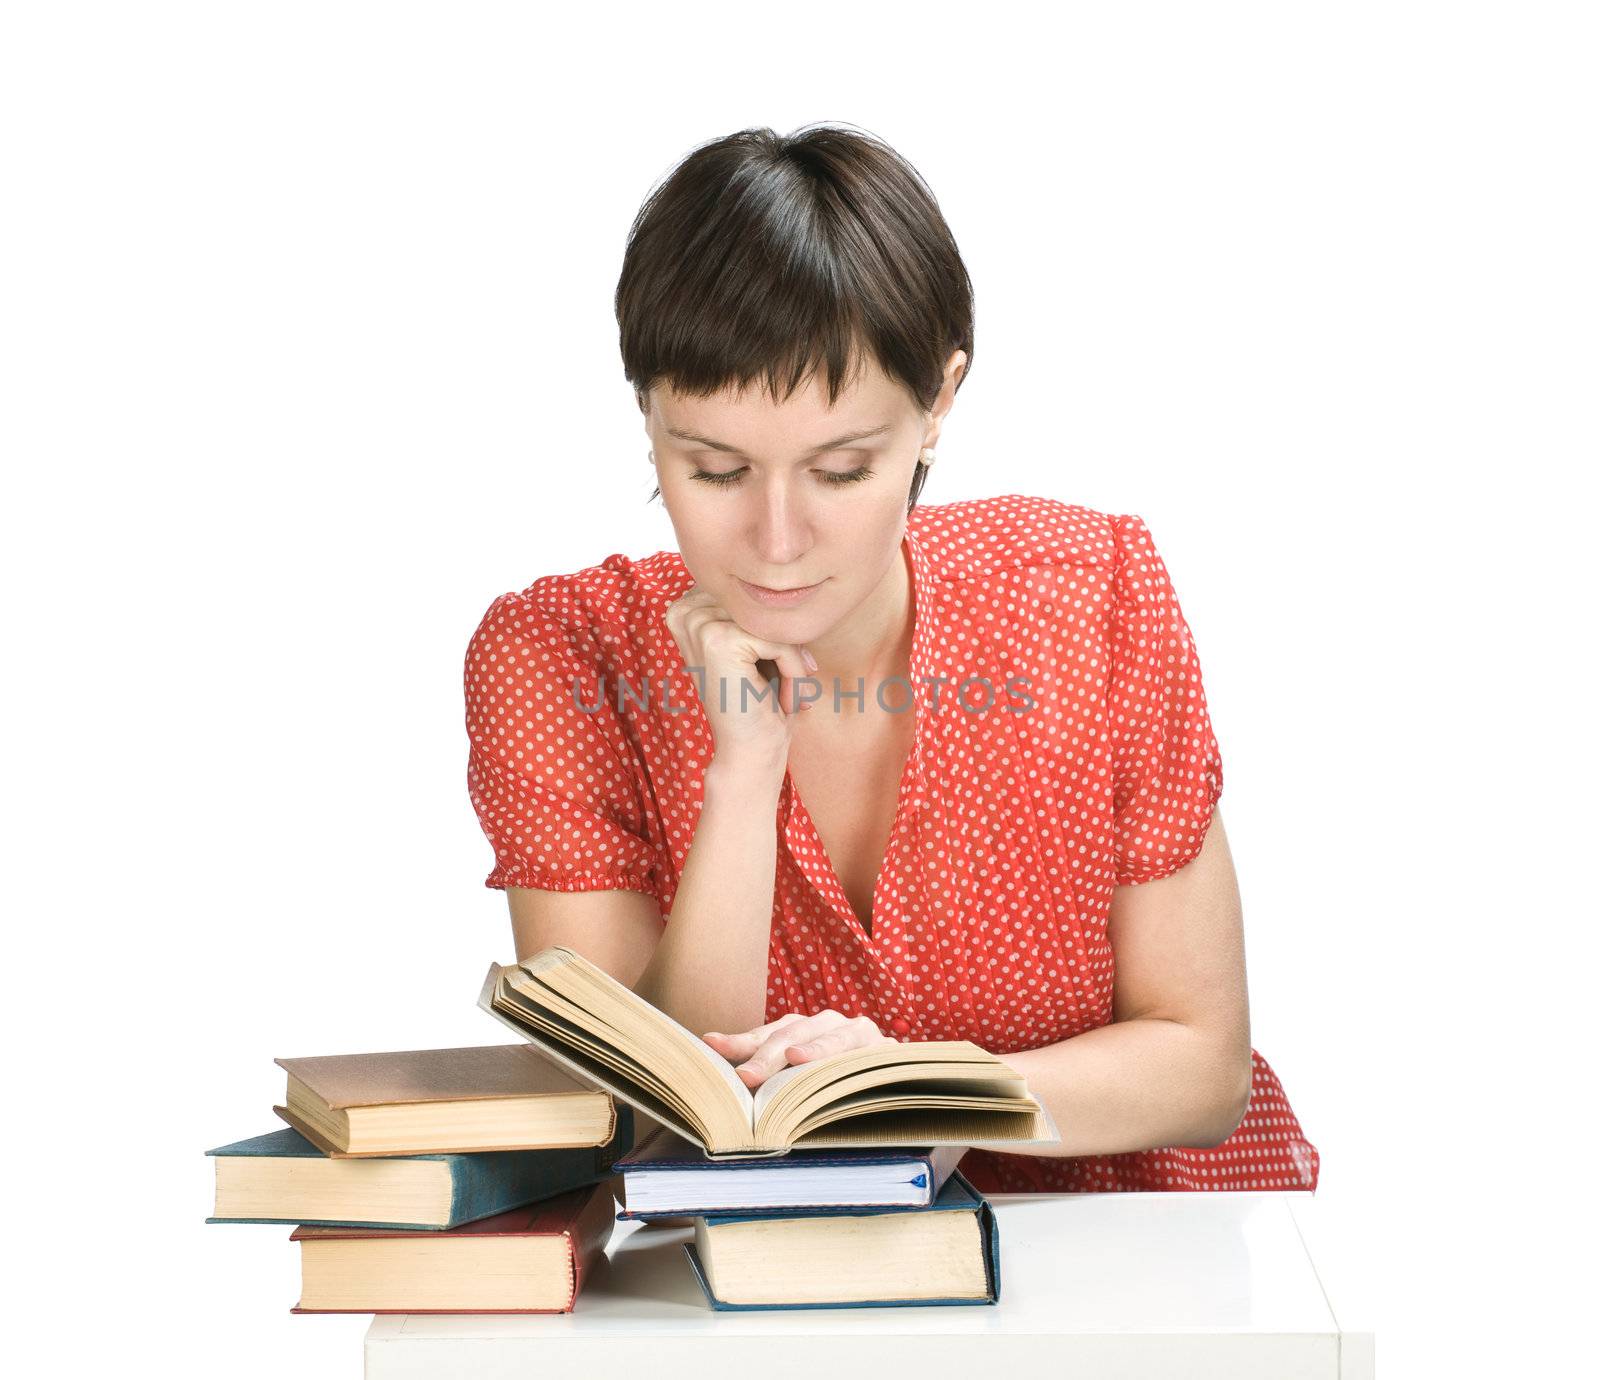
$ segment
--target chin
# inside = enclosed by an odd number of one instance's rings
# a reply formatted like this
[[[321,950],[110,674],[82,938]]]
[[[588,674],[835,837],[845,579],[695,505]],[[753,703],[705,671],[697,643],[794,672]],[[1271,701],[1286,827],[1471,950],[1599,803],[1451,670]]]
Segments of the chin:
[[[741,614],[737,620],[750,632],[777,640],[800,643],[820,636],[829,630],[835,620],[830,617],[819,616],[815,611],[800,608],[785,610],[746,606],[748,612]]]
[[[771,640],[800,644],[819,638],[830,630],[836,620],[833,616],[812,608],[798,607],[788,610],[768,608],[754,603],[746,598],[741,598],[738,605],[741,611],[736,620],[751,633]]]

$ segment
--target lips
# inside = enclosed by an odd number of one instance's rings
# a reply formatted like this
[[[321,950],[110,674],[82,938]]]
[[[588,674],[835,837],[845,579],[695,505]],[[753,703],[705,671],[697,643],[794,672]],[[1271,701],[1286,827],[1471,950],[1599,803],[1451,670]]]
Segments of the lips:
[[[820,581],[810,585],[785,587],[780,589],[758,585],[740,579],[739,583],[749,598],[759,603],[772,607],[788,607],[799,604],[811,596],[825,581]]]

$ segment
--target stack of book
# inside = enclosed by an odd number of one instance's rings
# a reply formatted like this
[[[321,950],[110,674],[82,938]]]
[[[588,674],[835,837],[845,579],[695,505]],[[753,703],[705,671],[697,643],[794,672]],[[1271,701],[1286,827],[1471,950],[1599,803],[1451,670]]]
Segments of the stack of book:
[[[302,1295],[293,1312],[569,1312],[609,1238],[615,1218],[611,1165],[633,1142],[632,1112],[523,1044],[279,1059],[288,1076],[285,1104],[272,1108],[288,1127],[206,1151],[215,1163],[215,1207],[208,1223],[293,1223],[302,1261]]]
[[[715,1160],[663,1127],[615,1164],[623,1180],[623,1219],[664,1221],[689,1217],[695,1233],[683,1250],[711,1308],[737,1310],[997,1303],[1000,1291],[998,1232],[991,1207],[958,1171],[963,1146],[886,1151],[795,1151],[781,1159]]]
[[[998,1242],[992,1209],[955,1167],[967,1148],[983,1144],[1021,1153],[1059,1141],[1051,1119],[1013,1069],[969,1041],[885,1042],[779,1071],[752,1093],[725,1059],[676,1022],[570,949],[556,946],[514,966],[491,965],[478,1004],[573,1072],[662,1124],[635,1151],[620,1160],[625,1217],[690,1217],[695,1233],[685,1252],[712,1308],[801,1308],[997,1302],[999,1294]]]
[[[692,1219],[695,1232],[684,1253],[714,1309],[995,1303],[1000,1295],[998,1241],[992,1209],[956,1168],[965,1149],[980,1146],[1022,1152],[1060,1142],[1048,1115],[1013,1069],[970,1041],[885,1042],[783,1069],[752,1094],[729,1062],[677,1022],[572,950],[558,945],[513,966],[490,965],[478,1005],[523,1037],[518,1045],[276,1060],[289,1076],[284,1104],[273,1108],[288,1128],[208,1150],[217,1171],[214,1222],[292,1223],[302,1253],[302,1294],[295,1313],[570,1312],[618,1220],[611,1179],[622,1172],[623,1217]],[[634,1149],[635,1114],[660,1125]]]

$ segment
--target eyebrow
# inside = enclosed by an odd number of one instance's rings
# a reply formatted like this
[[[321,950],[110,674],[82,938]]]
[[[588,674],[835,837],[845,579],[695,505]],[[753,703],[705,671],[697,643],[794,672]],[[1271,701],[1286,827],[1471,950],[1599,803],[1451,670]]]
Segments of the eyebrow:
[[[892,423],[887,422],[876,427],[846,434],[813,447],[805,454],[813,455],[876,436],[892,429]],[[714,450],[740,455],[746,453],[731,445],[674,427],[668,427],[666,431],[668,435],[680,440],[692,442]]]

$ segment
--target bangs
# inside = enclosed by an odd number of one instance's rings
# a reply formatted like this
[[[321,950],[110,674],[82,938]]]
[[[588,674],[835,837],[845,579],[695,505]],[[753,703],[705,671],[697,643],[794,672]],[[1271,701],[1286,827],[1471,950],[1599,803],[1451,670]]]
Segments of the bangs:
[[[653,385],[665,385],[684,397],[706,398],[727,390],[739,395],[754,386],[779,403],[787,399],[814,374],[820,379],[830,407],[858,380],[871,362],[883,364],[863,335],[862,324],[843,309],[819,312],[814,301],[775,302],[760,322],[745,321],[725,303],[698,300],[694,316],[678,340],[651,342],[644,347],[662,364],[654,372]]]

